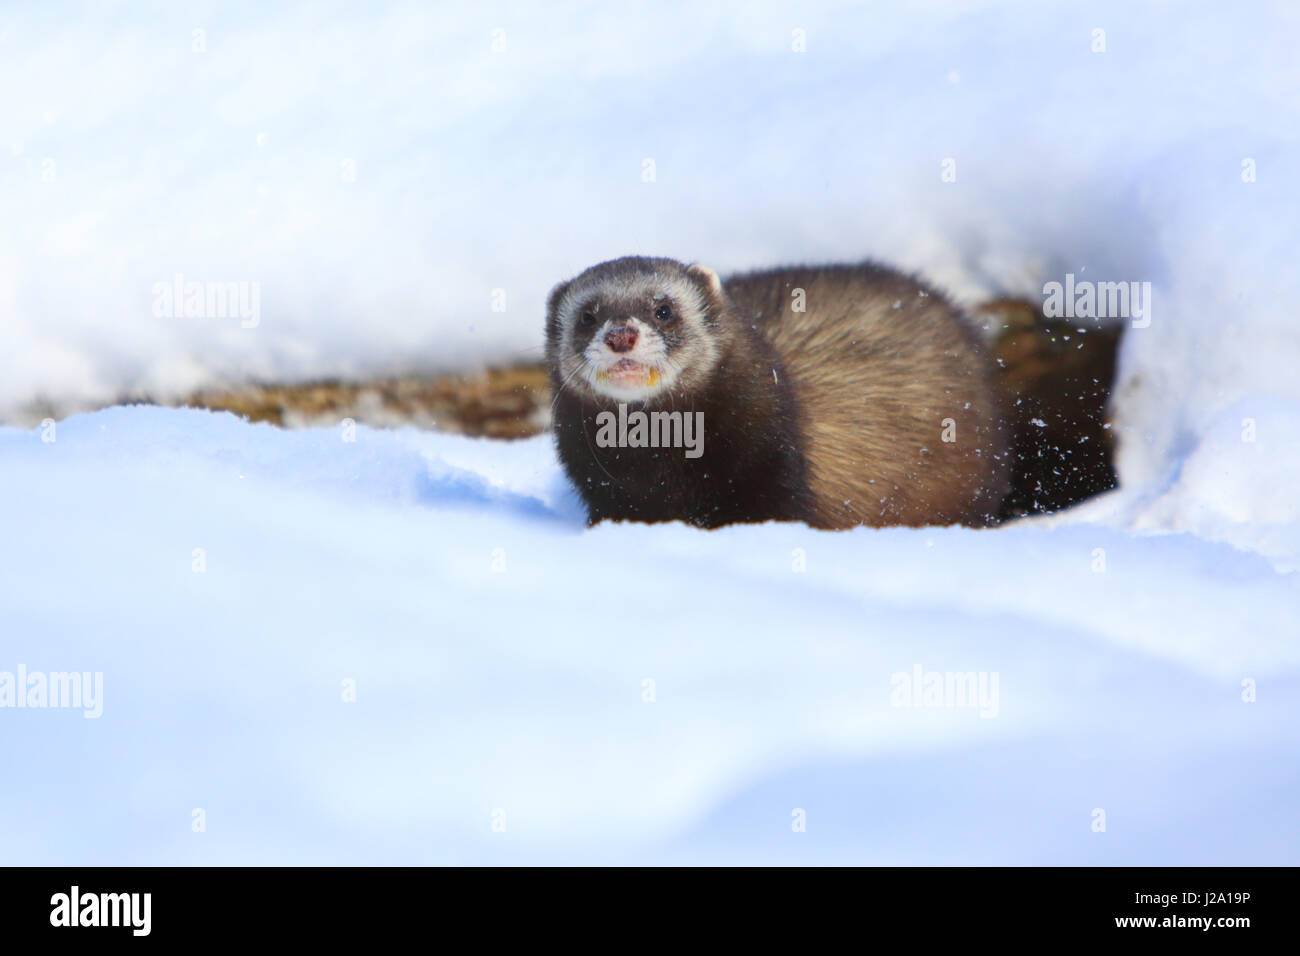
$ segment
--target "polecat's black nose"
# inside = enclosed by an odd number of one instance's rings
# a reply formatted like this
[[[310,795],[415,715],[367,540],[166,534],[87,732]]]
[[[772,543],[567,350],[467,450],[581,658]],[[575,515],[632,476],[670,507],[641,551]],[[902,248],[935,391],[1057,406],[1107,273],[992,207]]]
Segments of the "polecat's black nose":
[[[628,352],[635,346],[638,336],[637,329],[626,325],[613,326],[605,335],[604,340],[607,346],[616,353]]]

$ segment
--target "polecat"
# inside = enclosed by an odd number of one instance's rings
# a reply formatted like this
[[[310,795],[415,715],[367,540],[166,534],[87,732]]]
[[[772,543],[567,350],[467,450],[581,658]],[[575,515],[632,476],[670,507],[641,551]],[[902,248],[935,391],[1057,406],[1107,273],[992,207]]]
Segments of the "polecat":
[[[797,519],[819,528],[992,522],[1009,483],[993,363],[961,313],[938,293],[910,278],[873,264],[785,268],[732,276],[723,283],[713,270],[664,258],[628,257],[602,263],[553,288],[547,305],[546,350],[554,401],[554,429],[560,460],[587,505],[589,520],[682,521],[709,528],[736,522]]]

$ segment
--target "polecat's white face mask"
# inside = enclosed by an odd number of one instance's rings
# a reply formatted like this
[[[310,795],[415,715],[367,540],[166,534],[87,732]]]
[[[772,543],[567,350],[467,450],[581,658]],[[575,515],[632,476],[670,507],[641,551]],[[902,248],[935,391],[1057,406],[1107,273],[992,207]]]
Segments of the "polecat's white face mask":
[[[679,369],[670,359],[663,338],[655,328],[633,317],[621,320],[607,320],[597,331],[582,354],[590,370],[588,382],[593,391],[619,401],[643,401],[670,387],[678,376]]]

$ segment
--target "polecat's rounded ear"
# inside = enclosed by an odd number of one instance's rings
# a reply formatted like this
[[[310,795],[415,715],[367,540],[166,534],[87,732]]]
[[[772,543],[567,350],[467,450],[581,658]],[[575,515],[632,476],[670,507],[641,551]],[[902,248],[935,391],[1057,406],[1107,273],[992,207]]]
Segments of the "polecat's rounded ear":
[[[724,299],[721,281],[718,275],[713,269],[698,263],[688,267],[687,273],[702,284],[710,297],[715,303],[720,305]]]

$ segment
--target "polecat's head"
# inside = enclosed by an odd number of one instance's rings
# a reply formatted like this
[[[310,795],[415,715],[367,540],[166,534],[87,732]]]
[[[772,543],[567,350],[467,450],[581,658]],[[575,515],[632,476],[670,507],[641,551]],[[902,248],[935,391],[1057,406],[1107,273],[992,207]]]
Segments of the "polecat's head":
[[[719,277],[710,269],[663,258],[627,257],[598,264],[552,290],[548,301],[547,358],[558,389],[574,390],[614,401],[646,401],[674,389],[689,389],[706,380],[718,359],[724,330],[720,321],[726,306]]]

